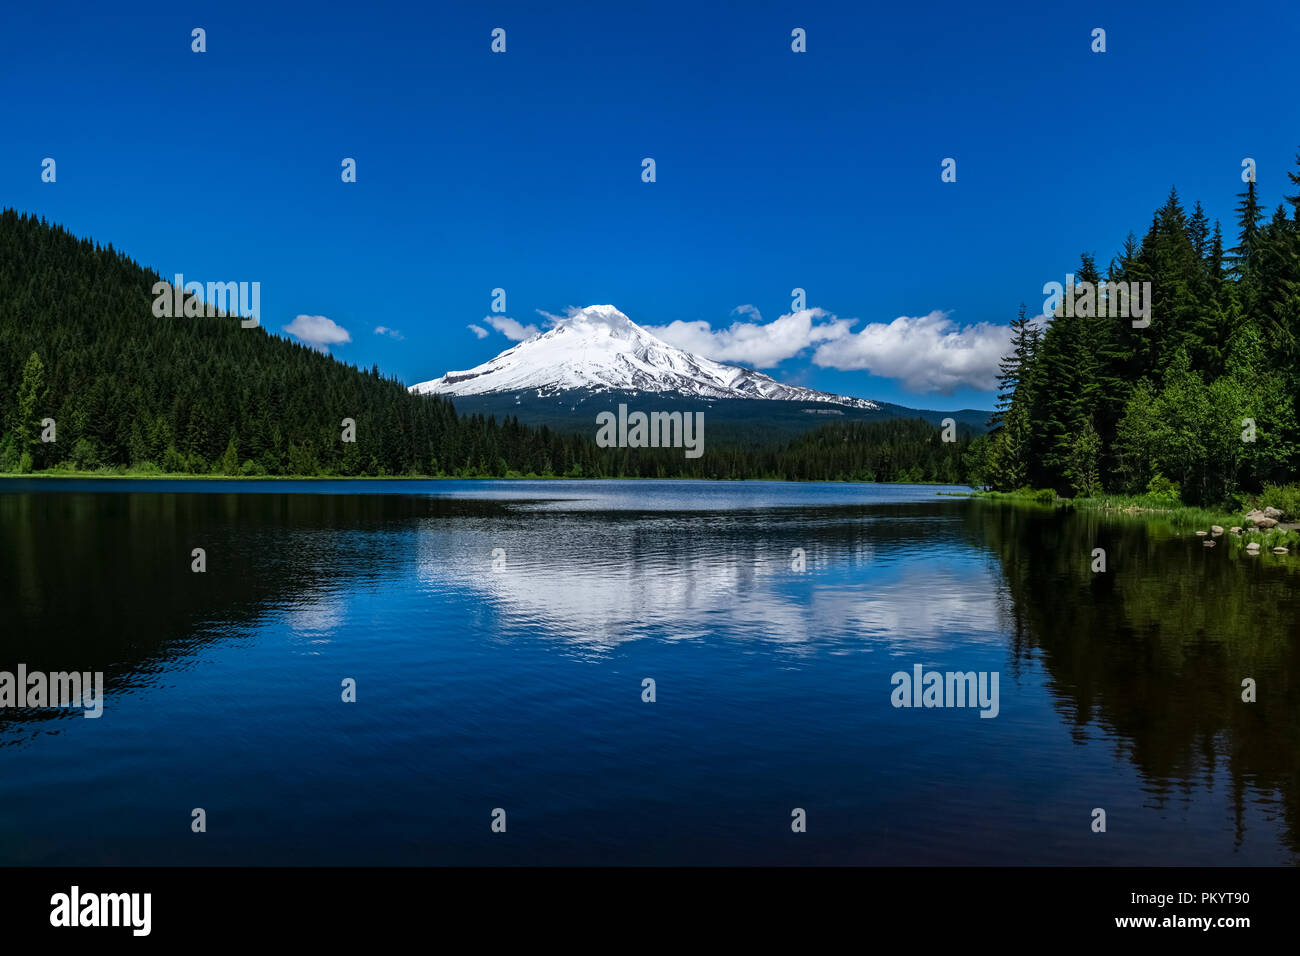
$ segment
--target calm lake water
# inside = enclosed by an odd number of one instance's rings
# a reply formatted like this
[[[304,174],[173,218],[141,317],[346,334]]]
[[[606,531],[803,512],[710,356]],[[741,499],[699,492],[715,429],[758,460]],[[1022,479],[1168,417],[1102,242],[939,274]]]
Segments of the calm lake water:
[[[0,864],[1295,864],[1300,850],[1300,558],[1246,555],[1152,526],[936,495],[934,486],[652,482],[234,482],[0,481],[0,669],[104,671],[108,688],[101,719],[70,710],[0,709]],[[923,669],[998,674],[998,715],[985,719],[975,707],[893,707],[891,674]],[[207,833],[191,833],[192,809],[206,810]],[[1092,833],[1093,808],[1107,811],[1107,832]],[[1106,549],[1107,572],[1090,571],[1095,547]],[[1257,682],[1257,702],[1241,701],[1243,678]],[[791,832],[793,808],[806,811],[806,833]],[[506,833],[491,832],[493,809],[506,810]],[[206,550],[206,572],[191,571],[193,548]],[[356,702],[341,701],[343,679],[356,680]],[[643,678],[655,680],[655,701],[643,702]]]

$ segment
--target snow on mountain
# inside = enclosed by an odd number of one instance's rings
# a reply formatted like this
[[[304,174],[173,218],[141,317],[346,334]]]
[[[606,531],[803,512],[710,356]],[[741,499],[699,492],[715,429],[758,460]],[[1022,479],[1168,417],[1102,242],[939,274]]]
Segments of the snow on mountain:
[[[439,378],[411,386],[409,391],[453,396],[531,392],[542,398],[573,390],[671,393],[708,398],[741,398],[823,402],[864,409],[877,409],[876,402],[783,384],[763,374],[737,366],[723,364],[680,350],[653,336],[611,305],[593,305],[577,311],[549,331],[533,336],[473,369],[449,372]]]

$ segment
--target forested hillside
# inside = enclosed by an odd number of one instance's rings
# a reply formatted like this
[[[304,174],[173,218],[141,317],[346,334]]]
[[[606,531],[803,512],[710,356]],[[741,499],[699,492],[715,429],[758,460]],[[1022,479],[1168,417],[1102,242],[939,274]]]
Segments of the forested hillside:
[[[961,481],[961,452],[970,439],[965,428],[958,442],[942,443],[933,424],[900,420],[820,428],[788,444],[726,446],[706,439],[704,456],[688,460],[680,449],[598,448],[592,435],[564,434],[481,416],[459,416],[448,400],[410,394],[399,381],[353,367],[230,317],[157,318],[153,313],[152,286],[161,278],[113,249],[75,236],[40,219],[5,210],[0,222],[0,471],[130,469],[134,472],[240,475],[396,475],[758,478]],[[355,442],[342,441],[344,418],[355,420]],[[41,441],[44,419],[54,420],[55,441]]]
[[[381,474],[496,469],[499,462],[564,467],[578,456],[581,443],[457,417],[447,402],[411,397],[399,382],[347,366],[325,355],[225,317],[157,318],[152,313],[152,285],[161,278],[108,247],[74,237],[61,228],[7,209],[0,217],[0,377],[6,384],[0,397],[5,432],[0,449],[0,470],[39,469],[64,464],[87,470],[102,465],[156,466],[167,472],[270,474]],[[39,442],[40,421],[48,417],[56,422],[56,442]],[[356,420],[356,443],[341,442],[343,418]]]
[[[1234,235],[1226,240],[1219,222],[1211,224],[1198,201],[1188,213],[1175,190],[1157,211],[1140,243],[1132,233],[1102,273],[1091,254],[1083,254],[1074,283],[1151,282],[1150,325],[1135,328],[1131,318],[1105,315],[1106,293],[1098,294],[1099,308],[1059,306],[1044,332],[1022,314],[1013,323],[1013,351],[1003,363],[995,431],[973,445],[971,468],[995,488],[1048,487],[1067,495],[1094,495],[1101,491],[1136,494],[1176,486],[1187,503],[1224,502],[1236,494],[1295,479],[1300,461],[1300,173],[1288,173],[1292,193],[1268,215],[1252,177],[1238,197]]]

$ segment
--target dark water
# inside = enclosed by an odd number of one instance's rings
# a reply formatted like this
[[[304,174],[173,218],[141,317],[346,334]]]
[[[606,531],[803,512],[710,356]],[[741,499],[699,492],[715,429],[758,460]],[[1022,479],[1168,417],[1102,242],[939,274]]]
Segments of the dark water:
[[[937,497],[933,487],[639,482],[0,483],[0,669],[105,671],[108,690],[101,719],[70,710],[0,709],[0,864],[952,863],[1225,864],[1297,862],[1300,848],[1300,558],[1245,555],[1142,524],[1103,524],[1093,516]],[[894,708],[892,673],[928,669],[999,674],[997,717],[969,708]],[[207,811],[207,833],[191,833],[191,809]],[[1090,571],[1094,547],[1106,549],[1108,572]],[[206,549],[207,572],[190,571],[194,547]],[[807,832],[791,832],[792,809],[806,810]],[[1106,809],[1107,832],[1092,833],[1093,808]],[[506,810],[507,832],[491,832],[493,808]],[[1241,701],[1242,679],[1256,680],[1258,701]],[[356,679],[357,702],[341,701],[343,679]],[[656,701],[642,702],[642,678],[655,680]],[[804,549],[806,571],[792,570],[793,550]]]

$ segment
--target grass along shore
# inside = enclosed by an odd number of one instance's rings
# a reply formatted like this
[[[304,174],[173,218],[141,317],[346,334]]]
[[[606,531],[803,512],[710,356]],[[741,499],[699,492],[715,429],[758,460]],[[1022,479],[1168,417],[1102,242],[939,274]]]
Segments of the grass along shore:
[[[1186,535],[1204,531],[1211,540],[1226,540],[1240,548],[1253,541],[1258,543],[1262,551],[1284,546],[1292,553],[1300,549],[1300,524],[1280,524],[1274,529],[1258,530],[1246,525],[1245,516],[1252,508],[1268,506],[1268,501],[1245,502],[1238,508],[1228,505],[1212,508],[1185,505],[1152,495],[1127,495],[1105,494],[1087,498],[1062,499],[1049,490],[1024,489],[1016,492],[975,491],[968,496],[982,499],[1095,512],[1111,520],[1132,520],[1160,526],[1175,534]],[[1224,533],[1215,539],[1210,532],[1215,525],[1224,528]],[[1231,533],[1233,527],[1243,528],[1240,534]]]

